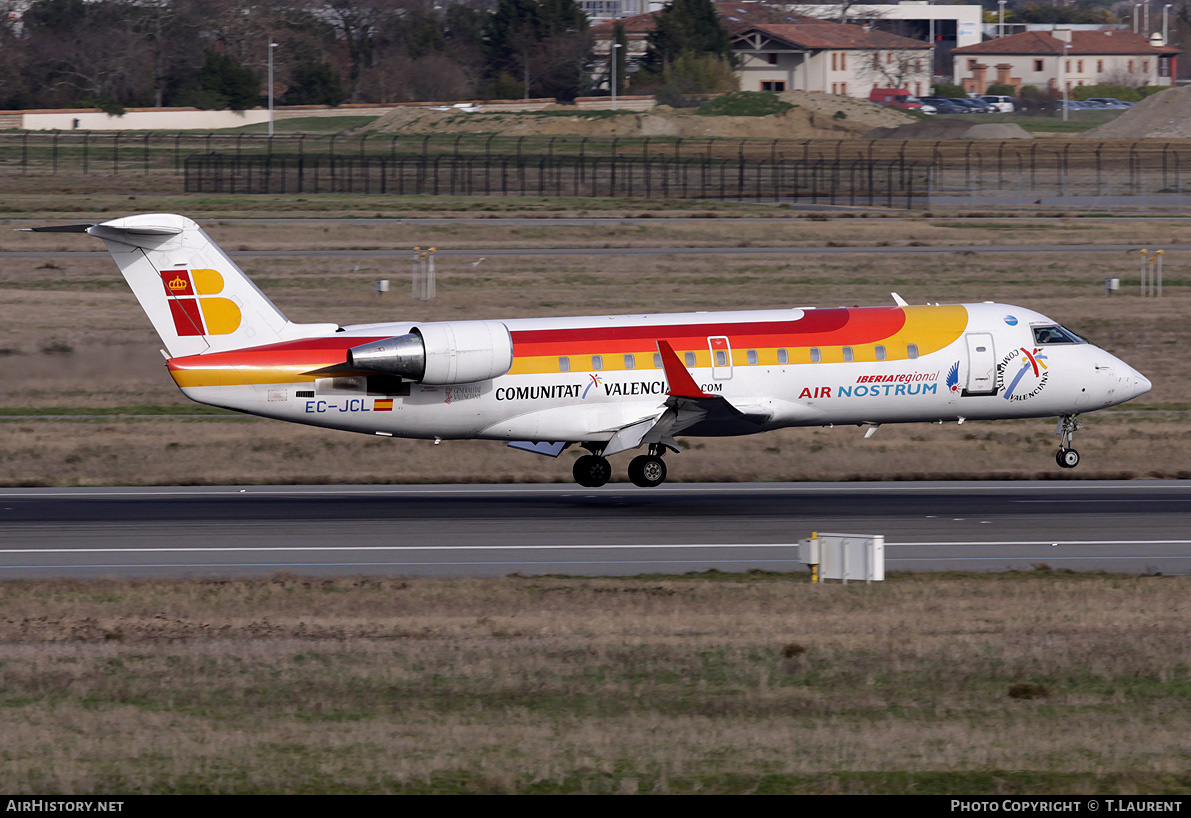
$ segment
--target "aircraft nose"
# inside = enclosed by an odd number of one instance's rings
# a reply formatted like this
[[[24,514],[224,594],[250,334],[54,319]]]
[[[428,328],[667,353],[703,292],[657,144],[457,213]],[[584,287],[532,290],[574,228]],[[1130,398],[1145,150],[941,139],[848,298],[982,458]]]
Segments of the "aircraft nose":
[[[1133,394],[1134,397],[1147,393],[1152,389],[1152,383],[1142,374],[1134,370],[1133,375],[1133,381],[1134,385]]]

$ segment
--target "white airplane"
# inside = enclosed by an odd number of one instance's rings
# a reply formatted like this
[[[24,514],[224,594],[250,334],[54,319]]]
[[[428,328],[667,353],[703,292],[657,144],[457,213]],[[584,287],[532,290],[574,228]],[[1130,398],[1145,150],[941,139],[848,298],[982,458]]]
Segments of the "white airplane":
[[[612,476],[608,456],[645,447],[627,469],[638,486],[658,486],[667,476],[663,453],[680,450],[675,436],[735,436],[788,427],[857,424],[870,436],[881,424],[1058,416],[1058,466],[1072,469],[1080,460],[1072,446],[1078,414],[1122,403],[1150,390],[1150,381],[1127,364],[1035,311],[998,303],[910,306],[894,293],[895,306],[375,324],[295,324],[287,319],[195,222],[179,215],[150,213],[89,225],[32,228],[44,232],[84,232],[103,240],[163,342],[169,372],[184,394],[198,402],[277,419],[374,435],[432,439],[485,439],[555,457],[572,444],[588,450],[574,462],[573,476],[581,486],[603,486]]]

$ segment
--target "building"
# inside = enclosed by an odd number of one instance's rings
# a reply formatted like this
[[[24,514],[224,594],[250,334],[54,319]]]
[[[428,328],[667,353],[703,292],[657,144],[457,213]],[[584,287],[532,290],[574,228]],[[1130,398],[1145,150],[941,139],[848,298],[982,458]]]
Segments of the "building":
[[[931,43],[877,30],[871,26],[842,24],[783,9],[782,5],[756,2],[715,2],[716,9],[731,34],[741,65],[737,72],[742,90],[808,90],[867,98],[871,87],[889,84],[888,75],[899,76],[908,72],[912,85],[905,86],[918,93],[926,93],[930,83]],[[632,73],[646,51],[650,33],[656,29],[653,12],[616,20],[625,30],[628,72]],[[606,87],[614,21],[609,21],[592,26],[597,69],[596,84]]]
[[[802,90],[867,98],[873,87],[905,88],[916,94],[929,93],[931,47],[928,43],[860,26],[839,24],[818,20],[808,23],[755,25],[736,34],[732,41],[740,62],[737,71],[742,91],[771,91]]]
[[[1056,92],[1084,85],[1112,84],[1138,87],[1148,85],[1171,85],[1176,72],[1179,49],[1157,44],[1162,40],[1157,34],[1153,43],[1142,35],[1120,30],[1079,30],[1058,29],[1051,31],[1030,31],[955,49],[952,53],[956,80],[968,93],[983,94],[990,84],[1012,85],[1016,92],[1025,85]]]
[[[846,7],[843,19],[839,19],[841,5],[749,1],[745,2],[716,2],[717,9],[733,34],[752,24],[765,23],[791,23],[808,18],[870,26],[874,29],[934,44],[934,75],[949,75],[952,63],[948,56],[951,49],[981,42],[981,22],[983,10],[980,5],[937,5],[924,0],[904,0],[895,4],[859,4]],[[641,20],[664,8],[665,3],[658,0],[577,0],[595,24],[593,29],[597,34],[597,53],[607,53],[598,49],[601,24],[620,18],[628,30],[652,24]],[[632,47],[630,34],[630,57]]]

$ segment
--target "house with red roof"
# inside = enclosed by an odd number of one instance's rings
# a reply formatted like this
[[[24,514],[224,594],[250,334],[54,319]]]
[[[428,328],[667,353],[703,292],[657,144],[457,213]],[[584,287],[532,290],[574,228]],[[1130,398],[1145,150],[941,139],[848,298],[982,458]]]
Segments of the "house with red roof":
[[[737,70],[741,90],[759,91],[805,90],[867,98],[872,87],[889,85],[892,77],[906,77],[907,86],[913,93],[928,93],[931,44],[858,25],[840,24],[757,2],[715,2],[716,10],[731,34],[740,65]],[[629,65],[644,57],[650,33],[656,29],[653,12],[616,20],[625,29]],[[597,66],[605,66],[612,41],[613,21],[592,26]]]
[[[917,95],[929,93],[931,44],[865,27],[818,20],[812,23],[754,25],[736,34],[732,42],[740,63],[737,71],[741,90],[801,90],[867,98],[874,87],[905,88]]]
[[[956,81],[968,93],[984,94],[991,83],[1010,85],[1017,90],[1026,85],[1061,93],[1064,84],[1069,92],[1077,86],[1107,84],[1134,86],[1171,85],[1176,72],[1179,49],[1161,44],[1158,35],[1153,42],[1142,35],[1124,30],[1076,30],[1056,29],[1052,31],[1029,31],[954,49],[952,53]]]

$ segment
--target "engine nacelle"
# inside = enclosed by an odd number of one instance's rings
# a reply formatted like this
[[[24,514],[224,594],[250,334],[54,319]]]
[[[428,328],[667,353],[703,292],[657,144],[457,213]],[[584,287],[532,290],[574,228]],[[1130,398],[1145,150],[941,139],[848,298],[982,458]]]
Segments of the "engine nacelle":
[[[470,383],[492,379],[507,373],[512,366],[513,348],[510,332],[503,323],[491,321],[432,322],[413,328],[410,333],[348,349],[348,363],[355,369],[392,375],[431,385]]]

